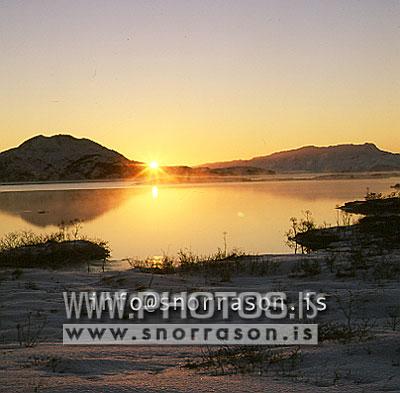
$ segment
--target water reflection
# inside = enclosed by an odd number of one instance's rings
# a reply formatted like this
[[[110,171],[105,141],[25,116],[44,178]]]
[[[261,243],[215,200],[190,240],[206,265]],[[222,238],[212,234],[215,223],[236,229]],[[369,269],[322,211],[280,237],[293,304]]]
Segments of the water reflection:
[[[325,222],[333,224],[337,221],[335,206],[349,200],[363,198],[367,187],[374,192],[390,192],[390,185],[397,183],[400,179],[376,179],[371,180],[303,181],[275,181],[260,183],[236,183],[177,185],[153,185],[131,186],[124,184],[104,184],[104,188],[93,189],[93,184],[88,184],[92,189],[45,190],[32,191],[30,186],[28,191],[3,192],[0,185],[0,236],[8,232],[23,229],[31,229],[38,232],[42,228],[77,219],[84,221],[83,232],[90,237],[99,237],[110,242],[113,258],[144,258],[165,253],[172,255],[182,248],[187,247],[200,254],[209,254],[224,246],[224,232],[228,248],[237,247],[249,252],[270,253],[288,252],[284,240],[284,234],[288,227],[290,216],[300,216],[302,211],[311,210],[318,224]],[[81,184],[73,187],[87,187]]]
[[[158,187],[157,186],[153,186],[152,189],[152,195],[153,199],[157,199],[159,195]]]
[[[129,189],[95,189],[93,190],[64,190],[42,191],[6,192],[0,193],[0,211],[7,214],[20,217],[29,224],[40,227],[52,226],[56,226],[63,222],[69,222],[75,220],[80,220],[85,222],[94,220],[109,211],[117,208],[126,201],[129,196]]]

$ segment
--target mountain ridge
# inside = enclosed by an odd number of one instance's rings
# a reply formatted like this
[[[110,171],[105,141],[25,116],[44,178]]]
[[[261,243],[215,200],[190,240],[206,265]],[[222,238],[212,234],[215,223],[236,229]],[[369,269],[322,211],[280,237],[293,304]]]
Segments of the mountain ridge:
[[[17,146],[0,153],[0,182],[7,183],[101,180],[123,179],[138,177],[144,179],[146,175],[146,163],[130,160],[121,154],[87,138],[76,138],[72,135],[58,134],[51,136],[36,135]],[[271,175],[278,173],[303,172],[322,173],[363,172],[378,172],[400,170],[400,154],[383,151],[371,142],[362,144],[345,144],[320,147],[311,145],[252,158],[248,160],[237,160],[205,164],[197,167],[181,166],[164,166],[162,171],[158,173],[157,179],[167,181],[190,181],[197,178],[212,178]],[[156,175],[147,173],[152,179]]]
[[[51,181],[76,180],[105,179],[123,177],[139,162],[129,160],[121,154],[86,138],[76,138],[70,135],[59,134],[51,136],[37,135],[21,143],[18,147],[12,148],[0,153],[0,182]]]
[[[199,166],[213,169],[234,166],[249,166],[281,172],[362,172],[385,171],[400,170],[400,154],[396,153],[387,152],[380,149],[373,143],[368,142],[363,144],[342,144],[318,147],[313,145],[304,146],[299,148],[277,152],[264,156],[257,156],[247,160],[234,160],[230,161],[207,163]]]

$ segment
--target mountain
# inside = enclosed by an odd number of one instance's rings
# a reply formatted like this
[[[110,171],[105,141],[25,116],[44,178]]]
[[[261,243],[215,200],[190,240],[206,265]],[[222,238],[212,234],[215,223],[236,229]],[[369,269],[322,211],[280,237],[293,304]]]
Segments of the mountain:
[[[248,166],[261,168],[278,172],[362,172],[385,171],[400,170],[400,154],[391,153],[381,150],[371,143],[360,144],[362,145],[347,144],[325,147],[307,146],[292,150],[274,153],[270,155],[257,157],[247,160],[238,160],[226,162],[220,162],[205,164],[201,167],[207,167],[212,169],[239,166],[244,167]]]
[[[79,139],[69,135],[57,135],[49,137],[40,135],[27,140],[18,147],[0,153],[0,183],[13,182],[59,181],[115,179],[139,177],[145,180],[147,175],[151,180],[155,175],[159,181],[197,181],[197,179],[261,175],[268,175],[277,172],[364,172],[400,170],[400,155],[380,150],[373,144],[368,143],[361,145],[341,145],[325,147],[308,146],[293,150],[280,152],[265,156],[244,160],[206,164],[199,167],[178,166],[164,167],[156,174],[147,173],[143,163],[136,161],[132,161],[120,154],[88,139]]]
[[[17,147],[0,153],[0,183],[15,182],[25,183],[27,182],[96,180],[131,178],[135,177],[145,181],[156,177],[158,181],[189,181],[193,178],[205,178],[261,174],[269,174],[273,172],[264,169],[238,166],[222,169],[194,168],[187,166],[174,166],[164,167],[156,173],[148,172],[144,163],[130,160],[118,153],[88,139],[79,139],[69,135],[56,135],[49,137],[38,135],[26,141]]]
[[[49,137],[40,135],[27,140],[18,147],[0,153],[0,182],[20,182],[77,180],[120,178],[133,173],[140,163],[130,160],[118,153],[88,139],[79,139],[69,135],[57,135]]]

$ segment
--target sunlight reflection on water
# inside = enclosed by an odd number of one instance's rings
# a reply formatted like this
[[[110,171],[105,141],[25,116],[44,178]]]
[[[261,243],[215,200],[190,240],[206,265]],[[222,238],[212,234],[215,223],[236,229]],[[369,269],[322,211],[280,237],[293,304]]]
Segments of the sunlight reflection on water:
[[[400,179],[364,179],[359,180],[289,181],[171,185],[132,185],[122,182],[66,184],[64,188],[60,184],[54,185],[53,190],[43,190],[43,186],[18,186],[18,191],[13,191],[11,186],[0,186],[0,235],[20,229],[31,229],[37,232],[54,230],[59,223],[79,219],[83,221],[83,232],[90,237],[102,238],[110,242],[113,258],[121,259],[126,257],[143,258],[150,256],[166,254],[173,255],[181,248],[191,248],[195,253],[205,254],[215,252],[218,247],[223,247],[223,232],[227,233],[228,248],[236,247],[251,253],[276,253],[289,252],[284,240],[284,234],[288,227],[290,216],[300,216],[302,211],[310,210],[318,223],[327,222],[334,225],[337,219],[336,205],[349,200],[362,199],[368,186],[373,192],[390,192],[390,186]]]

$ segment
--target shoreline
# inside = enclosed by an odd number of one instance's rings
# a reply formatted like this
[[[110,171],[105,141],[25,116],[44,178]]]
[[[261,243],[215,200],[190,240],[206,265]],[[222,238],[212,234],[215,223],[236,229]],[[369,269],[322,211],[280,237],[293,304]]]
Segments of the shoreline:
[[[139,186],[174,186],[218,184],[226,184],[224,183],[234,184],[280,182],[301,181],[326,181],[349,180],[359,180],[400,178],[400,172],[362,172],[340,173],[317,173],[297,172],[283,173],[275,175],[264,175],[247,177],[241,176],[231,176],[210,178],[198,177],[192,177],[190,180],[186,179],[182,181],[174,181],[159,179],[151,181],[135,181],[135,179],[120,178],[112,179],[50,181],[36,182],[0,182],[0,192],[25,191],[35,191],[35,189],[22,189],[18,190],[18,187],[41,186],[40,191],[54,191],[68,189],[78,190],[83,189],[97,189],[108,188],[112,189],[127,188]],[[94,185],[99,187],[79,188],[83,184]],[[63,185],[78,185],[78,187],[68,188],[62,188]],[[105,186],[101,187],[100,184],[115,184],[110,187]],[[56,188],[45,188],[52,185],[61,186]],[[12,189],[7,189],[7,187],[12,187]]]

